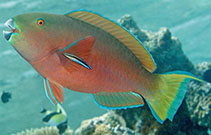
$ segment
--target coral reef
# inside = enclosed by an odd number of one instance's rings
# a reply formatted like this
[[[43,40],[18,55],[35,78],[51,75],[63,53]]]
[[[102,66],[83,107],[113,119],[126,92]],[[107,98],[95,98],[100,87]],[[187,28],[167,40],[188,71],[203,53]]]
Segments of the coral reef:
[[[163,73],[163,72],[179,70],[188,71],[194,73],[195,73],[195,70],[193,65],[190,61],[185,55],[182,50],[182,46],[180,42],[176,37],[172,37],[170,31],[166,28],[162,28],[157,32],[154,33],[149,31],[139,29],[135,22],[130,15],[126,15],[124,16],[117,21],[126,28],[140,39],[148,49],[152,55],[158,67],[157,68],[156,72]]]
[[[203,62],[199,64],[196,66],[196,68],[198,71],[198,75],[206,81],[211,83],[211,63],[205,62]]]
[[[118,23],[125,27],[127,29],[131,32],[139,39],[143,42],[148,40],[148,36],[145,34],[147,33],[142,30],[140,30],[136,23],[133,19],[131,15],[127,14],[122,17],[123,18],[118,19]]]
[[[57,127],[44,127],[42,128],[28,129],[24,131],[14,134],[11,135],[60,135],[59,133],[59,129],[58,131]],[[74,134],[73,129],[72,131],[69,127],[65,132],[65,135],[72,135]]]
[[[211,88],[211,83],[203,83],[203,84],[192,81],[190,84],[189,90],[188,90],[186,98],[187,105],[190,115],[191,120],[195,123],[201,126],[203,126],[211,128]],[[206,81],[209,82],[211,81],[210,79],[211,63],[204,62],[202,63],[197,65],[196,68],[198,70],[198,74]]]
[[[78,135],[92,135],[90,134],[97,135],[121,135],[119,134],[127,135],[131,135],[135,133],[135,132],[126,127],[126,124],[123,118],[120,116],[116,114],[112,111],[110,111],[102,116],[93,118],[93,119],[86,120],[82,122],[81,126],[76,130],[75,134]]]

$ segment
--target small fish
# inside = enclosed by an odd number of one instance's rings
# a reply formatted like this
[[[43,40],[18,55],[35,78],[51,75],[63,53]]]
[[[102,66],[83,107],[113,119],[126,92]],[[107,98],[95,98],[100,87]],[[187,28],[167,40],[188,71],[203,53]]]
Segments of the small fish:
[[[66,131],[67,127],[68,119],[65,111],[60,104],[57,104],[57,111],[53,112],[55,111],[46,110],[45,107],[41,112],[41,113],[45,113],[45,117],[41,120],[45,123],[50,126],[56,126],[58,129],[60,134],[64,133]]]
[[[10,92],[4,92],[4,90],[1,96],[1,101],[4,103],[10,102],[8,101],[11,99],[12,95]]]
[[[31,13],[15,16],[4,24],[12,30],[3,32],[4,36],[23,58],[29,62],[40,74],[44,78],[45,92],[50,101],[55,104],[62,104],[64,99],[63,88],[67,88],[78,92],[91,93],[99,106],[106,109],[123,109],[143,106],[145,100],[155,118],[162,124],[167,119],[172,121],[174,116],[182,102],[185,95],[187,86],[190,80],[195,80],[202,81],[189,73],[180,71],[171,72],[164,74],[159,74],[153,73],[156,69],[156,64],[151,55],[144,45],[132,34],[122,26],[94,12],[83,10],[73,11],[64,15],[60,15],[44,13]]]

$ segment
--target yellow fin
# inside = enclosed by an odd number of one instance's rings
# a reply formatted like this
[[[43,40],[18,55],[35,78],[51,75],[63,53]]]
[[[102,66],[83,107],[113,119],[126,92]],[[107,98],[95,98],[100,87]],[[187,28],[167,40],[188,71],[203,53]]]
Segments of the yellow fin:
[[[144,67],[150,72],[151,72],[155,71],[156,67],[156,65],[151,55],[143,44],[132,34],[122,26],[114,22],[95,13],[87,11],[80,10],[78,11],[74,11],[70,13],[66,14],[66,16],[88,23],[95,26],[96,27],[100,28],[109,33],[114,37],[117,38],[117,39],[131,50],[141,62]]]
[[[94,97],[94,99],[99,106],[106,109],[124,109],[128,108],[139,107],[144,105],[144,102],[142,98],[139,94],[132,92],[98,92],[93,95]]]

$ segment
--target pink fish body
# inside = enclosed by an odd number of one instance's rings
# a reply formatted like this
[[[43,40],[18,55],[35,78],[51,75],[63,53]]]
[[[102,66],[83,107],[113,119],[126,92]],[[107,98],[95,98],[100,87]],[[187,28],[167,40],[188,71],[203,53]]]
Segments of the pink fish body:
[[[185,94],[187,83],[192,79],[202,81],[185,72],[173,72],[163,75],[155,74],[152,72],[156,69],[156,65],[151,55],[138,39],[137,39],[123,27],[95,13],[81,10],[75,11],[65,15],[56,15],[40,13],[34,13],[17,16],[5,23],[12,29],[10,32],[4,32],[5,37],[16,49],[43,77],[47,97],[55,104],[61,104],[63,100],[63,87],[76,91],[88,93],[92,93],[96,102],[102,107],[110,109],[118,109],[142,106],[144,104],[143,99],[144,98],[156,119],[161,123],[167,119],[172,120],[178,108],[181,104]]]

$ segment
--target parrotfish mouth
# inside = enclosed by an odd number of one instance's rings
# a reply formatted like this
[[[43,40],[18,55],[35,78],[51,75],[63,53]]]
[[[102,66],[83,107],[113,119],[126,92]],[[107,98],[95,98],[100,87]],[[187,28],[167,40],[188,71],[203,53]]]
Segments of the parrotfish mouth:
[[[4,25],[10,29],[9,31],[3,31],[3,34],[6,40],[10,40],[11,37],[13,33],[15,33],[19,32],[17,28],[16,29],[14,23],[12,19],[10,19],[6,21]]]

